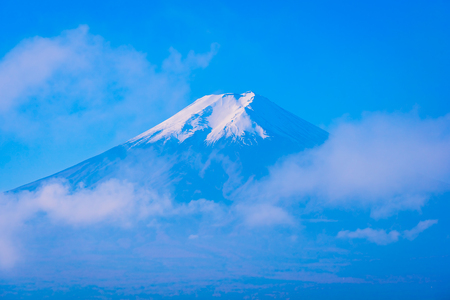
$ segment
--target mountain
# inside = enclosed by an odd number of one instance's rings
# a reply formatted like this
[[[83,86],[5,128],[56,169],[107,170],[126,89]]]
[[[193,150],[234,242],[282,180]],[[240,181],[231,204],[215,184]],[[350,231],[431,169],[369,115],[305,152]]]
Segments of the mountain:
[[[267,99],[252,92],[241,94],[225,94],[204,96],[162,123],[120,145],[58,173],[18,188],[12,191],[34,190],[46,183],[57,180],[65,181],[74,189],[80,187],[89,188],[94,187],[100,183],[113,178],[130,181],[140,185],[156,187],[168,190],[176,195],[177,200],[183,202],[203,198],[221,201],[228,201],[232,191],[252,178],[259,178],[267,174],[268,168],[283,156],[316,146],[324,142],[328,136],[327,132],[288,112]]]
[[[394,296],[410,291],[408,299],[428,299],[431,291],[447,299],[449,268],[448,250],[450,246],[446,214],[450,207],[447,194],[430,197],[430,205],[418,206],[417,201],[427,196],[413,186],[404,189],[398,179],[392,184],[400,184],[400,193],[385,199],[374,198],[371,189],[379,187],[379,176],[375,175],[376,184],[361,190],[368,191],[367,198],[345,197],[353,194],[353,187],[343,187],[340,178],[360,169],[348,168],[347,158],[331,157],[329,148],[319,147],[309,155],[294,154],[323,143],[329,137],[326,132],[286,111],[265,98],[250,92],[242,94],[209,95],[201,98],[162,123],[116,147],[51,176],[18,188],[2,199],[0,221],[0,277],[5,291],[17,299],[17,291],[23,290],[37,298],[54,295],[55,290],[65,291],[61,298],[74,298],[70,291],[85,292],[90,286],[99,294],[80,294],[80,299],[99,297],[132,299],[139,297],[160,299],[169,296],[179,299],[209,299],[223,294],[228,299],[255,298],[314,299],[327,297],[332,292],[340,299],[357,298],[365,291],[377,291],[390,296],[401,282],[402,288]],[[393,206],[399,209],[392,217],[380,218],[371,216],[373,210]],[[415,206],[410,210],[400,207],[403,196]],[[342,153],[359,153],[367,148],[365,144],[355,152],[337,148]],[[338,168],[323,168],[329,161],[339,164]],[[1,269],[7,263],[15,265],[10,271]],[[372,175],[355,172],[365,180]],[[403,191],[413,191],[418,197],[412,197]],[[354,187],[361,189],[361,181],[356,180]]]

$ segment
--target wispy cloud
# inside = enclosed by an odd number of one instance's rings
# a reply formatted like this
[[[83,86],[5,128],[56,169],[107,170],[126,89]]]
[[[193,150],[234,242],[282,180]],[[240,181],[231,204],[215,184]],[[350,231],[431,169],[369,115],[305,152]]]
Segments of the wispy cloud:
[[[207,67],[210,61],[217,52],[218,44],[213,44],[209,53],[197,54],[192,51],[184,58],[174,49],[170,49],[170,55],[159,68],[148,61],[146,54],[138,51],[129,46],[113,47],[100,36],[89,33],[89,28],[83,25],[73,30],[64,31],[61,35],[52,38],[36,37],[24,40],[2,58],[0,62],[0,133],[26,142],[43,138],[63,144],[73,140],[76,144],[104,137],[119,140],[129,137],[130,132],[146,129],[143,125],[149,124],[150,120],[158,120],[159,116],[172,114],[185,105],[189,91],[189,81],[191,73],[196,69]]]
[[[266,204],[255,204],[243,205],[241,204],[236,206],[236,210],[244,217],[244,222],[251,226],[262,226],[285,225],[290,225],[294,224],[293,217],[286,212],[284,208],[277,206]]]
[[[219,44],[213,43],[210,48],[210,52],[202,54],[197,54],[193,51],[189,52],[186,58],[183,58],[182,56],[176,49],[172,48],[169,49],[171,55],[163,62],[162,69],[167,72],[172,73],[182,74],[189,75],[193,69],[200,68],[206,68],[209,64],[211,60],[217,53],[219,48]]]
[[[438,220],[427,220],[425,221],[420,221],[415,227],[410,230],[406,230],[401,233],[396,230],[393,230],[388,233],[382,229],[378,230],[370,228],[360,229],[353,231],[346,230],[338,232],[337,238],[346,239],[366,239],[371,242],[375,243],[379,245],[385,245],[396,242],[398,241],[399,237],[403,237],[409,240],[413,240],[422,232],[431,226],[437,224]]]
[[[418,223],[419,224],[410,230],[406,230],[403,232],[403,236],[409,240],[413,240],[422,232],[433,225],[438,223],[438,220],[425,220],[427,221],[422,221]]]
[[[384,230],[377,230],[370,228],[366,228],[364,229],[358,229],[355,231],[351,231],[345,230],[338,233],[337,237],[343,239],[366,239],[371,242],[375,243],[379,245],[386,245],[397,241],[400,234],[397,230],[393,230],[388,233]]]

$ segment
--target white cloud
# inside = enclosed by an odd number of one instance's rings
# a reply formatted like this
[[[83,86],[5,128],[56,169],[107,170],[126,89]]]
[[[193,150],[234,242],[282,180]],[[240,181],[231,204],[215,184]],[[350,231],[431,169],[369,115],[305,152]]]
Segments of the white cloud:
[[[409,240],[413,240],[422,232],[431,226],[438,223],[438,220],[428,220],[424,221],[420,221],[415,227],[410,230],[406,230],[401,233],[395,230],[393,230],[388,233],[384,230],[376,230],[371,228],[359,229],[355,231],[350,231],[348,230],[338,232],[337,238],[346,239],[366,239],[371,242],[375,243],[379,245],[386,245],[398,241],[399,237],[405,238]]]
[[[209,64],[212,58],[216,55],[219,48],[219,44],[213,43],[210,48],[210,52],[203,54],[197,54],[196,55],[194,51],[190,51],[185,59],[182,58],[182,56],[176,49],[172,48],[169,49],[171,55],[163,63],[162,67],[164,71],[182,74],[190,73],[192,69],[201,68],[206,68]]]
[[[375,113],[364,115],[361,121],[347,122],[339,122],[331,132],[330,138],[321,146],[287,157],[272,168],[269,176],[251,185],[247,186],[242,197],[250,197],[276,203],[284,199],[291,199],[308,202],[308,208],[317,209],[325,207],[370,209],[373,218],[387,217],[400,210],[419,210],[431,195],[450,190],[450,115],[435,119],[421,119],[413,113],[405,114],[395,114]]]
[[[129,210],[136,204],[132,202],[136,197],[134,188],[131,183],[123,182],[116,180],[110,180],[101,184],[96,189],[81,189],[73,193],[69,193],[69,187],[58,183],[48,184],[41,188],[29,201],[34,201],[37,209],[43,211],[52,219],[66,223],[77,225],[90,224],[102,221],[108,218],[119,218],[130,213]]]
[[[261,226],[284,225],[293,225],[293,219],[283,208],[268,204],[262,204],[244,205],[241,204],[236,206],[236,210],[242,215],[246,223],[251,226]]]
[[[213,44],[209,53],[195,54],[192,50],[185,59],[175,49],[170,49],[170,56],[163,62],[161,71],[147,60],[146,54],[138,51],[129,46],[113,47],[100,36],[89,33],[88,27],[83,25],[73,30],[64,31],[61,35],[51,38],[37,37],[24,40],[1,59],[0,64],[0,131],[3,135],[10,134],[15,138],[27,142],[31,140],[45,138],[63,144],[69,141],[74,143],[106,138],[121,141],[129,136],[130,132],[138,132],[162,116],[172,114],[185,105],[189,91],[189,78],[193,70],[206,67],[217,51],[219,45]]]
[[[165,176],[157,172],[151,176],[157,181],[152,182],[152,178],[148,178],[145,186],[122,179],[113,178],[99,184],[93,188],[86,188],[81,185],[74,189],[72,185],[65,182],[57,181],[46,182],[35,191],[24,191],[13,193],[0,194],[0,268],[8,268],[13,266],[21,256],[17,247],[21,242],[19,231],[24,228],[25,224],[31,221],[42,224],[49,220],[53,226],[68,226],[72,228],[88,228],[94,225],[107,227],[120,227],[124,229],[130,229],[138,225],[140,221],[151,219],[156,223],[158,219],[187,217],[194,221],[197,217],[205,219],[209,215],[212,223],[216,220],[224,221],[228,214],[222,205],[206,199],[193,200],[187,203],[175,203],[168,190],[165,186],[160,185],[158,177]]]
[[[340,231],[337,236],[338,238],[345,239],[366,239],[371,242],[375,243],[379,245],[386,245],[397,241],[400,234],[398,231],[394,230],[388,233],[384,230],[376,230],[369,228],[359,229],[355,231]]]
[[[406,230],[403,232],[403,236],[407,239],[409,240],[413,240],[422,232],[431,226],[438,223],[438,220],[427,220],[423,221],[420,221],[415,227],[410,230]]]
[[[59,223],[78,226],[83,225],[88,225],[108,220],[120,221],[125,219],[135,213],[136,206],[140,204],[139,199],[140,196],[132,184],[125,181],[121,181],[113,179],[101,184],[93,189],[81,188],[71,191],[69,185],[59,182],[52,182],[44,185],[34,192],[26,191],[10,194],[0,194],[0,204],[2,208],[0,213],[2,222],[0,228],[2,233],[12,231],[16,228],[21,226],[24,222],[36,216],[37,213],[43,213],[54,222]],[[160,199],[160,198],[155,199],[147,199],[148,203]]]
[[[95,189],[79,188],[71,192],[69,185],[59,182],[49,183],[32,192],[27,191],[11,194],[0,194],[0,266],[4,268],[13,266],[20,256],[17,247],[20,238],[16,233],[29,221],[44,216],[57,225],[62,225],[80,227],[104,222],[119,226],[129,226],[141,218],[164,213],[164,209],[172,209],[172,204],[170,199],[153,191],[147,190],[137,190],[133,184],[115,179],[99,184]]]

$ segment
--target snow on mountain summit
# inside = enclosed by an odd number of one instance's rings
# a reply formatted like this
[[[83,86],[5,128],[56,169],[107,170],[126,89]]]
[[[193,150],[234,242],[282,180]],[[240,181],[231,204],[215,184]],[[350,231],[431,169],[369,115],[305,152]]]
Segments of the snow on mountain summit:
[[[246,133],[258,136],[263,139],[269,137],[263,128],[251,119],[247,111],[252,109],[251,104],[255,98],[254,92],[248,92],[240,95],[232,94],[208,95],[201,98],[170,118],[140,135],[130,140],[129,143],[134,144],[148,143],[175,138],[181,143],[198,131],[209,129],[210,131],[205,140],[206,144],[213,144],[223,137],[235,140],[241,139]]]

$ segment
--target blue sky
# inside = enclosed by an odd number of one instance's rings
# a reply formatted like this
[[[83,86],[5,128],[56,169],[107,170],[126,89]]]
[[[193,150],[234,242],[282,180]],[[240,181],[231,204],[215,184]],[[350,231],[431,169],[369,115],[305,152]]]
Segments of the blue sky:
[[[269,293],[295,293],[298,279],[305,295],[319,299],[337,291],[343,299],[348,288],[355,299],[362,295],[405,295],[418,298],[443,299],[448,296],[450,228],[447,220],[450,174],[450,17],[450,3],[445,1],[307,1],[208,1],[114,1],[40,2],[4,0],[0,3],[0,189],[6,191],[52,174],[116,146],[158,124],[206,94],[256,92],[298,116],[332,133],[322,146],[286,157],[271,168],[268,176],[250,182],[234,196],[237,204],[229,207],[208,198],[180,204],[169,194],[137,189],[129,182],[109,181],[95,189],[70,193],[66,185],[52,184],[35,193],[15,195],[0,194],[0,280],[15,290],[15,278],[39,281],[40,295],[55,295],[51,280],[60,282],[73,296],[98,295],[98,290],[69,285],[73,282],[103,285],[111,297],[144,278],[150,268],[161,285],[176,281],[185,291],[197,285],[201,295],[211,281],[216,293],[240,293],[255,285]],[[156,182],[165,179],[164,172],[172,162],[168,157],[149,166],[162,172],[149,177]],[[155,259],[170,252],[172,256],[164,263]],[[155,197],[151,205],[142,200],[148,193]],[[153,286],[134,293],[153,293],[157,287]],[[101,207],[99,214],[85,214],[93,207]],[[199,275],[190,283],[192,271]],[[126,280],[116,280],[126,272]],[[141,209],[149,214],[142,218]]]
[[[1,36],[0,55],[4,56],[25,39],[37,36],[49,38],[59,36],[65,30],[75,29],[82,24],[89,26],[91,35],[99,35],[114,49],[125,46],[144,54],[147,61],[160,68],[171,46],[185,56],[192,50],[198,53],[208,52],[213,42],[221,46],[207,67],[190,73],[184,100],[169,110],[139,121],[141,126],[130,127],[126,134],[116,138],[112,124],[108,137],[98,137],[88,145],[79,140],[76,144],[79,151],[68,155],[68,147],[47,137],[32,141],[17,140],[16,136],[3,135],[0,162],[2,170],[0,189],[6,190],[52,173],[105,150],[149,128],[193,100],[206,94],[222,92],[242,92],[250,90],[267,97],[289,111],[317,125],[325,127],[344,115],[358,119],[363,111],[409,111],[417,107],[420,116],[440,117],[450,110],[448,78],[449,78],[450,22],[448,18],[449,4],[444,1],[425,2],[421,1],[388,1],[373,3],[350,1],[283,2],[275,5],[269,2],[216,1],[204,2],[163,1],[141,2],[54,2],[48,1],[32,2],[2,1],[0,12]]]
[[[307,116],[314,123],[324,123],[345,113],[358,114],[362,111],[409,109],[416,103],[421,106],[425,115],[437,116],[448,110],[445,99],[448,94],[445,85],[448,69],[449,32],[448,3],[441,1],[426,4],[422,1],[388,1],[371,4],[357,1],[301,3],[297,1],[285,2],[275,5],[265,2],[256,3],[236,1],[202,3],[202,2],[153,1],[146,4],[132,1],[125,5],[120,1],[109,3],[83,1],[61,4],[45,1],[37,3],[3,1],[2,8],[2,33],[1,53],[5,54],[23,39],[38,35],[45,37],[57,36],[64,30],[75,28],[81,24],[88,24],[93,34],[101,35],[114,47],[129,45],[145,53],[151,62],[158,64],[166,57],[169,48],[173,47],[184,54],[191,50],[204,53],[214,41],[222,46],[220,53],[206,71],[198,74],[192,85],[192,98],[219,91],[238,91],[251,89],[272,99],[286,99],[282,104],[291,111]],[[247,80],[235,80],[236,76]],[[298,101],[288,100],[297,97]]]

